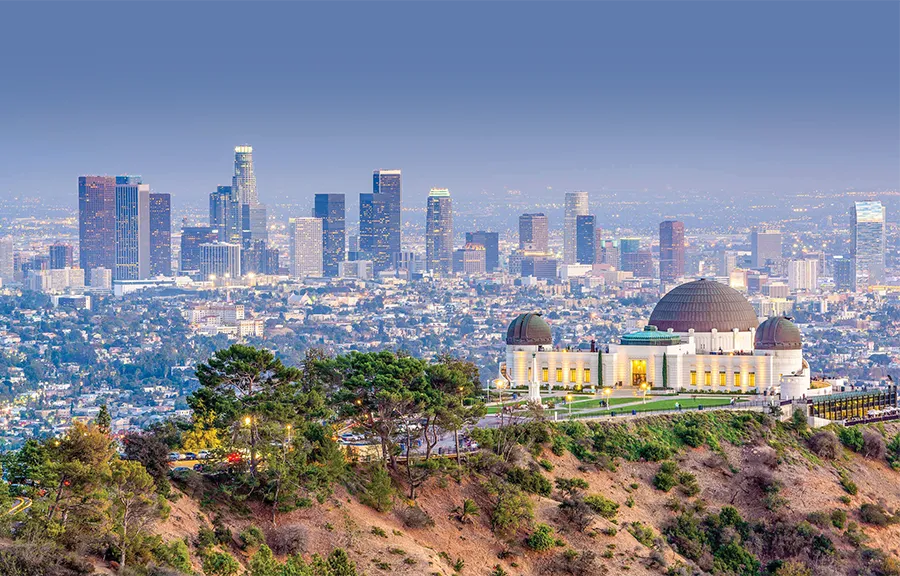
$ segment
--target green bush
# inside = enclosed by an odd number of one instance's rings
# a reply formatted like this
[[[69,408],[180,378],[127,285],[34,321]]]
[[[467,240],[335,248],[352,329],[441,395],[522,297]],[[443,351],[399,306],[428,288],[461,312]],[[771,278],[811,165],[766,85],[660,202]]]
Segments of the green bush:
[[[531,521],[534,515],[532,502],[517,486],[494,479],[485,485],[486,490],[493,500],[493,506],[489,516],[492,530],[502,538],[512,537],[519,529]]]
[[[665,445],[659,442],[650,441],[644,444],[640,447],[638,452],[640,457],[648,461],[661,461],[671,457],[672,451]]]
[[[656,535],[652,528],[636,521],[631,523],[626,526],[626,530],[639,542],[643,545],[649,548],[653,547]]]
[[[540,552],[548,550],[555,547],[557,540],[551,527],[545,524],[538,524],[533,532],[526,538],[525,542],[526,546],[532,550]]]
[[[527,492],[543,496],[549,496],[552,491],[552,485],[548,479],[539,472],[518,467],[513,467],[507,474],[507,478],[509,482],[519,487]]]
[[[864,445],[863,435],[859,427],[841,427],[838,432],[838,436],[842,444],[855,452],[862,452]]]
[[[830,519],[833,526],[838,529],[842,529],[845,527],[847,520],[847,515],[845,511],[840,509],[836,509],[831,512]]]
[[[591,509],[593,511],[605,519],[612,520],[616,517],[619,506],[617,503],[598,494],[599,495],[590,495],[585,497],[584,501]]]
[[[658,489],[667,492],[673,488],[678,482],[676,475],[678,471],[677,465],[673,462],[667,461],[662,463],[657,473],[653,479],[653,485]]]
[[[186,543],[182,540],[175,540],[169,543],[161,543],[154,547],[152,553],[157,562],[161,563],[186,573],[191,571],[190,553]]]
[[[855,496],[858,492],[858,488],[856,484],[852,480],[846,472],[842,470],[840,473],[840,483],[844,490],[849,494]]]
[[[677,437],[685,444],[692,447],[699,447],[707,443],[709,435],[698,418],[690,417],[686,417],[676,422],[674,427],[674,431]]]
[[[553,463],[546,459],[541,458],[538,462],[539,465],[545,470],[549,472],[551,472],[554,470],[555,466]]]
[[[394,492],[390,477],[385,467],[381,465],[377,465],[372,469],[369,482],[365,485],[363,494],[360,498],[360,502],[380,512],[385,513],[391,510],[393,506],[393,502]]]
[[[895,522],[895,518],[889,515],[887,511],[879,504],[865,503],[861,505],[859,513],[860,515],[860,520],[871,525],[882,527]]]
[[[238,535],[241,542],[241,547],[245,550],[251,550],[256,548],[261,544],[265,542],[265,536],[261,529],[255,526],[250,526],[244,530]]]
[[[227,553],[221,552],[213,552],[205,557],[202,566],[205,576],[236,576],[240,570],[240,565],[234,557]]]
[[[816,511],[808,514],[806,518],[808,522],[820,528],[825,528],[831,524],[831,519],[830,515],[822,511]]]

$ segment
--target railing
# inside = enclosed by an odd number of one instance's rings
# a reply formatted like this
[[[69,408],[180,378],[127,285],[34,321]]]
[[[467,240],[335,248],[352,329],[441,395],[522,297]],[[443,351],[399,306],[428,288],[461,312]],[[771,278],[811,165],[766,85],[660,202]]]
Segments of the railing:
[[[612,409],[609,414],[581,413],[576,412],[571,415],[557,411],[557,420],[580,419],[604,419],[637,418],[649,416],[664,415],[693,412],[749,410],[766,412],[771,408],[772,404],[762,401],[739,402],[733,405],[729,404],[706,406],[701,405],[697,407],[642,411],[638,408],[624,408],[620,411]]]

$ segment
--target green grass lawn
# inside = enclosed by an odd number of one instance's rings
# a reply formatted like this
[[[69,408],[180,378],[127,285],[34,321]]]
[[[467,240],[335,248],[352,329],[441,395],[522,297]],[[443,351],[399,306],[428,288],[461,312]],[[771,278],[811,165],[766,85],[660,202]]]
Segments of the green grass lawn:
[[[582,409],[600,407],[605,407],[605,400],[601,398],[595,398],[587,400],[574,400],[571,404],[572,409]],[[617,397],[609,399],[609,406],[613,406],[640,401],[640,397]]]
[[[619,414],[629,414],[633,410],[639,413],[641,412],[667,410],[674,410],[677,401],[684,410],[695,409],[701,405],[705,407],[716,407],[730,404],[730,398],[698,398],[696,399],[673,399],[650,401],[645,404],[638,404],[624,408],[616,412]],[[602,410],[578,414],[581,416],[602,416],[609,415],[612,410]],[[744,400],[738,399],[739,402]]]

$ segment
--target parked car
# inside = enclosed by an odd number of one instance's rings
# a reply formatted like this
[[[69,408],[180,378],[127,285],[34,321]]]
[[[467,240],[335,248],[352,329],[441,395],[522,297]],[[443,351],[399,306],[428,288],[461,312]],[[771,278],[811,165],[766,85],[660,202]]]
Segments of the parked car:
[[[210,455],[209,451],[205,450],[202,450],[197,453],[197,458],[203,460],[207,459],[211,456]]]
[[[172,452],[168,454],[168,460],[171,461],[177,461],[181,459],[181,455],[177,452]]]
[[[198,459],[197,454],[196,454],[192,452],[187,452],[182,455],[182,459],[187,460],[194,460]]]

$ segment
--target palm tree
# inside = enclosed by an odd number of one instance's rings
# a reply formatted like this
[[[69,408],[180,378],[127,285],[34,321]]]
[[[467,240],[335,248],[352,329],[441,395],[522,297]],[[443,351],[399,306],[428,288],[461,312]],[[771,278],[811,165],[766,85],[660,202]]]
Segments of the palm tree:
[[[474,522],[473,517],[480,515],[480,510],[476,503],[471,499],[465,499],[462,505],[454,508],[452,512],[460,523]]]

